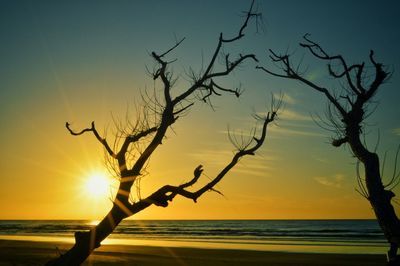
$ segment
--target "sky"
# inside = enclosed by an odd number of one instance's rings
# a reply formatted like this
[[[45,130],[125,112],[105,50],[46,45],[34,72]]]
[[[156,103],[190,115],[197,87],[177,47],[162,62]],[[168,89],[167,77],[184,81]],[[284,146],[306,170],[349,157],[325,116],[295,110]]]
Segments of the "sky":
[[[0,219],[101,219],[111,207],[111,200],[117,182],[107,171],[102,147],[91,134],[72,137],[64,127],[67,120],[76,130],[88,127],[94,120],[98,129],[112,143],[115,130],[113,120],[124,121],[128,113],[131,120],[135,118],[135,108],[141,104],[140,93],[158,86],[147,73],[146,68],[155,66],[149,53],[165,51],[183,36],[185,40],[171,55],[174,74],[178,77],[177,90],[183,90],[188,84],[187,72],[189,68],[199,71],[212,54],[221,31],[226,37],[235,34],[243,21],[243,11],[248,9],[250,1],[6,1],[0,1],[0,147]],[[213,100],[214,110],[202,102],[196,102],[190,113],[177,121],[163,143],[152,157],[141,183],[142,198],[164,184],[178,185],[191,177],[195,167],[201,163],[205,168],[202,183],[216,175],[232,156],[234,149],[227,136],[227,131],[245,135],[256,125],[251,114],[265,112],[272,95],[283,94],[284,107],[277,122],[270,126],[266,142],[256,155],[243,159],[216,188],[224,194],[206,193],[197,203],[178,197],[167,209],[153,206],[135,215],[134,219],[359,219],[375,217],[368,202],[356,192],[355,160],[347,147],[335,148],[330,145],[330,133],[318,127],[311,118],[326,111],[326,101],[322,96],[294,81],[275,78],[256,70],[254,62],[247,62],[230,76],[219,81],[227,87],[241,86],[245,91],[239,99],[228,95]],[[315,61],[297,45],[306,32],[329,52],[343,55],[350,63],[367,62],[370,49],[374,49],[377,61],[384,63],[392,73],[390,80],[383,85],[375,100],[376,111],[368,118],[365,133],[368,147],[375,148],[379,134],[378,154],[387,154],[384,176],[387,181],[392,173],[396,148],[400,142],[400,111],[398,107],[400,78],[399,29],[399,1],[306,1],[256,1],[257,11],[262,13],[262,25],[249,24],[244,39],[225,48],[232,56],[239,53],[255,53],[261,65],[274,68],[268,58],[268,48],[280,52],[288,51],[308,68],[307,78],[335,87],[341,87],[326,76],[326,66]],[[106,182],[106,188],[93,193],[92,179],[101,179]],[[400,188],[393,191],[400,196]]]

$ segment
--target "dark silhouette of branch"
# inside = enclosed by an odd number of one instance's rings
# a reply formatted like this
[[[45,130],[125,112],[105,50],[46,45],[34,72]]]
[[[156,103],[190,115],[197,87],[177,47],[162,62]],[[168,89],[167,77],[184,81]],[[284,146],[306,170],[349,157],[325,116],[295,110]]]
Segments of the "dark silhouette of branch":
[[[110,147],[105,138],[102,138],[99,134],[95,127],[95,125],[94,120],[91,124],[91,128],[86,128],[82,130],[79,132],[74,132],[70,127],[70,125],[67,121],[65,125],[68,130],[71,134],[71,135],[78,136],[83,134],[86,132],[93,132],[93,133],[96,138],[104,147],[108,153],[111,157],[116,158],[116,154],[114,152]]]
[[[168,207],[168,201],[172,201],[177,195],[179,195],[197,202],[197,199],[202,196],[205,192],[210,191],[215,191],[221,194],[221,192],[215,190],[214,186],[220,182],[223,178],[239,161],[243,157],[247,155],[254,155],[257,150],[261,147],[265,140],[267,132],[267,128],[269,124],[276,119],[277,110],[272,112],[267,114],[264,120],[261,133],[259,137],[253,139],[255,143],[251,146],[247,148],[242,150],[238,150],[234,155],[232,159],[229,164],[223,168],[219,174],[208,183],[199,189],[193,192],[187,190],[187,188],[194,185],[198,180],[203,170],[201,164],[196,168],[194,172],[194,178],[188,182],[183,184],[179,186],[174,186],[168,185],[164,186],[147,198],[142,201],[157,205],[157,206]],[[131,205],[133,209],[137,208],[134,205]],[[136,204],[144,204],[140,202]]]
[[[222,94],[217,91],[227,92],[233,94],[237,97],[241,97],[239,96],[243,93],[237,88],[233,90],[224,88],[223,87],[217,84],[212,80],[211,78],[209,84],[204,84],[202,87],[206,88],[207,94],[202,97],[202,99],[204,102],[212,95],[221,96]]]
[[[158,127],[153,127],[137,133],[133,135],[129,135],[126,137],[124,142],[120,150],[117,155],[117,159],[120,156],[124,155],[127,151],[128,147],[130,144],[138,141],[142,138],[147,136],[152,133],[156,132],[157,128]]]
[[[296,69],[296,67],[292,66],[291,61],[290,63],[289,55],[279,55],[271,50],[269,50],[271,54],[270,57],[272,61],[281,64],[281,69],[285,72],[281,74],[268,70],[266,67],[258,66],[255,68],[260,69],[269,74],[278,77],[298,80],[303,83],[311,87],[316,90],[325,94],[328,99],[337,109],[341,114],[345,114],[346,112],[345,110],[335,97],[329,92],[327,88],[320,86],[309,80],[300,75]]]
[[[182,39],[178,41],[175,45],[165,52],[158,56],[157,55],[157,59],[156,57],[157,61],[161,62],[159,63],[164,62],[160,59],[165,56],[179,46],[185,39],[186,38],[182,38]]]
[[[262,119],[263,125],[259,137],[254,135],[250,142],[237,151],[230,162],[212,179],[207,184],[196,190],[191,187],[196,185],[203,171],[201,164],[194,170],[193,177],[187,182],[177,186],[167,185],[163,186],[145,198],[141,198],[140,187],[140,178],[147,173],[146,168],[152,155],[163,142],[168,131],[180,116],[186,115],[194,104],[194,99],[206,101],[213,96],[222,96],[222,94],[232,94],[239,97],[242,91],[238,89],[228,89],[217,78],[228,76],[245,61],[250,60],[258,62],[254,54],[240,54],[232,61],[226,53],[222,70],[216,71],[216,58],[223,55],[222,49],[225,44],[232,44],[243,38],[250,19],[258,17],[262,15],[253,11],[254,0],[251,5],[241,26],[238,33],[231,38],[225,39],[221,33],[216,47],[205,70],[196,75],[192,69],[192,79],[187,88],[180,89],[180,94],[173,96],[172,91],[177,79],[169,68],[177,59],[168,60],[168,56],[183,43],[184,37],[163,53],[151,52],[151,56],[155,63],[153,70],[147,69],[154,81],[160,81],[162,87],[159,92],[155,87],[152,94],[146,91],[141,94],[143,107],[138,109],[136,113],[136,119],[126,118],[126,125],[115,121],[117,132],[112,149],[106,140],[99,135],[93,121],[91,127],[76,132],[71,129],[69,123],[65,123],[68,130],[72,135],[78,136],[91,131],[104,147],[111,159],[106,160],[108,164],[118,176],[120,182],[115,196],[113,200],[113,206],[101,221],[88,232],[75,232],[75,243],[69,251],[55,259],[50,261],[45,265],[81,265],[94,249],[100,246],[102,240],[112,233],[115,228],[122,220],[135,214],[152,205],[164,207],[178,195],[195,201],[207,191],[211,191],[221,194],[215,187],[230,170],[246,155],[253,155],[263,144],[266,137],[268,124],[275,120],[278,108],[274,108]],[[136,190],[138,200],[134,200],[132,196],[132,190]],[[197,95],[203,95],[202,99]]]
[[[364,90],[361,85],[358,89],[354,86],[351,76],[351,70],[357,70],[361,73],[362,72],[363,64],[359,65],[355,64],[349,67],[344,59],[341,55],[329,56],[327,52],[318,44],[314,42],[309,39],[309,34],[305,34],[303,37],[306,42],[300,44],[300,46],[306,48],[317,58],[331,62],[335,60],[338,60],[344,69],[343,72],[338,74],[332,70],[331,63],[328,64],[328,70],[329,74],[336,78],[340,78],[344,76],[346,77],[349,86],[353,91],[354,93],[359,94]],[[360,91],[357,90],[360,89]]]
[[[241,39],[245,36],[244,31],[247,27],[248,23],[251,18],[257,18],[262,14],[253,12],[254,0],[253,0],[249,9],[246,14],[246,17],[237,35],[229,39],[223,39],[223,33],[220,33],[217,45],[212,56],[210,61],[207,66],[206,69],[202,75],[199,75],[199,78],[194,78],[192,86],[174,99],[173,102],[175,104],[185,99],[191,95],[200,88],[207,88],[207,81],[212,79],[216,77],[227,76],[243,62],[247,59],[251,59],[256,62],[259,62],[254,54],[239,55],[238,59],[231,62],[228,55],[225,56],[225,71],[213,72],[213,71],[217,57],[221,54],[221,49],[224,43],[232,43]],[[211,90],[210,90],[209,96],[213,95]],[[227,92],[232,92],[231,89]],[[236,96],[236,91],[233,92]]]
[[[337,137],[332,140],[332,145],[336,147],[348,144],[354,156],[358,159],[356,170],[358,187],[357,191],[370,202],[378,221],[387,240],[390,244],[390,249],[388,253],[388,260],[390,264],[400,261],[396,254],[400,243],[400,222],[391,203],[392,199],[395,195],[391,189],[400,182],[400,174],[396,173],[396,166],[393,175],[386,187],[382,182],[379,158],[375,151],[370,151],[365,143],[361,140],[364,135],[363,126],[365,119],[372,113],[367,111],[376,93],[389,76],[381,63],[376,62],[373,50],[368,56],[374,70],[372,82],[368,84],[364,77],[365,63],[349,65],[342,55],[331,55],[318,44],[310,39],[308,34],[303,36],[304,41],[299,45],[306,49],[316,58],[328,63],[327,73],[336,80],[344,82],[346,95],[335,96],[335,90],[326,88],[306,78],[291,62],[288,54],[280,55],[270,50],[270,59],[277,65],[281,72],[275,72],[259,65],[257,68],[273,76],[297,80],[307,87],[323,94],[329,101],[327,110],[328,128],[335,128]],[[364,167],[365,178],[361,178],[359,168],[361,162]],[[338,62],[341,70],[334,70],[332,66],[333,62]],[[399,153],[397,150],[395,162]]]

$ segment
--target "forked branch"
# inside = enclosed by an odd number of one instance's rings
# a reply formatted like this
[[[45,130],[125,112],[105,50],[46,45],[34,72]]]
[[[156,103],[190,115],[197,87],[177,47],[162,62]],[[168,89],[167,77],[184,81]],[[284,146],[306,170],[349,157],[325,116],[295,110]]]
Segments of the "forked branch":
[[[104,147],[108,153],[111,157],[116,158],[116,155],[107,142],[106,139],[101,137],[95,127],[95,125],[94,121],[92,121],[91,126],[91,128],[86,128],[78,132],[73,131],[70,127],[70,125],[67,121],[66,123],[66,127],[71,134],[71,135],[78,136],[83,134],[86,132],[92,132],[96,138]]]
[[[249,22],[251,18],[256,18],[261,16],[261,14],[253,11],[254,7],[254,0],[253,0],[251,5],[249,9],[246,13],[246,17],[238,33],[233,37],[229,39],[225,39],[223,36],[223,33],[220,33],[217,45],[212,56],[203,73],[196,78],[193,74],[193,84],[185,91],[172,100],[172,104],[175,105],[180,102],[186,99],[195,92],[202,88],[210,88],[211,80],[215,78],[229,75],[232,71],[236,69],[241,63],[248,59],[258,62],[257,57],[253,54],[246,54],[244,55],[240,54],[237,59],[233,60],[234,61],[229,60],[229,55],[225,55],[225,69],[220,71],[213,71],[215,68],[216,59],[221,56],[221,52],[222,48],[225,43],[231,43],[239,40],[245,36],[244,32],[247,27]],[[213,94],[213,90],[209,90],[205,97],[201,97],[203,101]],[[226,89],[222,91],[235,94],[237,96],[239,91]]]
[[[328,62],[328,75],[338,81],[347,95],[336,96],[334,87],[327,89],[306,78],[304,74],[297,72],[289,59],[289,55],[279,55],[271,51],[270,59],[281,69],[282,73],[276,73],[263,67],[256,67],[271,75],[283,78],[295,79],[315,90],[323,93],[330,103],[327,109],[327,118],[331,128],[335,128],[338,137],[331,142],[336,148],[346,143],[354,156],[358,159],[356,169],[358,188],[355,190],[369,201],[381,228],[390,246],[387,258],[390,265],[398,265],[399,259],[397,255],[397,250],[400,244],[400,221],[391,202],[395,195],[391,189],[400,182],[400,176],[396,167],[399,149],[396,154],[394,172],[388,184],[383,185],[379,157],[375,151],[370,151],[363,140],[363,125],[366,119],[371,112],[367,112],[371,100],[389,75],[382,64],[375,61],[373,51],[368,55],[375,73],[371,75],[372,83],[364,72],[365,63],[349,65],[341,55],[330,56],[318,43],[311,41],[306,34],[304,40],[300,45],[305,48],[317,59]],[[362,162],[364,169],[364,178],[361,177],[359,167]],[[332,62],[339,66],[339,71],[333,70]]]
[[[134,143],[147,136],[152,133],[156,132],[157,131],[157,127],[155,126],[150,128],[139,132],[135,134],[129,135],[126,137],[125,138],[123,145],[122,145],[120,150],[117,155],[117,157],[124,156],[122,155],[126,154],[130,144]]]
[[[297,80],[324,94],[327,98],[335,107],[340,113],[340,114],[345,115],[346,111],[336,98],[330,93],[328,89],[313,82],[305,78],[298,72],[298,68],[292,65],[288,54],[280,55],[276,53],[270,49],[270,57],[273,62],[280,64],[280,68],[283,73],[277,73],[270,70],[262,66],[256,66],[256,69],[259,69],[271,75],[278,77]]]
[[[179,195],[197,202],[197,199],[203,195],[206,191],[214,191],[219,192],[214,189],[215,185],[219,183],[223,178],[239,161],[243,157],[247,155],[254,155],[257,150],[263,145],[266,137],[268,125],[276,119],[277,114],[277,110],[273,111],[268,113],[264,118],[262,129],[260,134],[261,135],[254,139],[254,144],[242,150],[238,150],[234,155],[230,162],[221,170],[219,174],[208,183],[194,192],[187,190],[187,188],[194,185],[200,177],[203,170],[202,165],[199,165],[194,171],[194,176],[192,180],[179,186],[174,186],[168,185],[164,186],[142,201],[164,207],[168,206],[168,201],[172,201],[177,195]],[[139,202],[132,205],[132,208],[135,208],[135,204],[143,204]]]
[[[237,150],[230,162],[224,167],[218,175],[199,189],[195,190],[191,187],[197,184],[203,170],[201,165],[194,170],[194,176],[187,182],[177,186],[165,185],[143,200],[139,195],[139,200],[133,203],[134,199],[130,197],[133,186],[140,183],[140,176],[144,174],[150,158],[166,137],[167,132],[176,121],[179,116],[185,115],[193,105],[197,95],[208,90],[208,96],[228,93],[239,96],[241,91],[237,89],[230,89],[223,86],[217,79],[228,76],[246,60],[258,61],[254,54],[238,54],[235,59],[230,59],[228,54],[224,55],[223,50],[225,44],[235,42],[243,38],[250,19],[258,17],[262,14],[253,11],[254,1],[253,0],[239,31],[231,38],[224,38],[221,32],[216,48],[205,68],[200,70],[200,74],[194,75],[187,87],[179,90],[177,94],[173,95],[172,90],[177,79],[168,67],[177,60],[167,60],[171,52],[181,45],[184,39],[179,40],[172,47],[161,53],[152,52],[151,55],[156,65],[151,73],[153,80],[160,80],[162,85],[160,96],[154,91],[154,97],[148,96],[144,102],[143,114],[144,120],[138,119],[136,125],[129,126],[129,131],[120,131],[116,136],[116,141],[112,149],[106,139],[100,136],[93,121],[90,128],[86,128],[78,132],[72,130],[69,123],[65,123],[68,130],[73,136],[78,136],[90,131],[104,147],[108,154],[119,162],[116,171],[120,178],[120,183],[113,202],[113,206],[103,220],[88,232],[76,233],[75,244],[68,252],[59,258],[53,260],[47,265],[80,265],[91,253],[115,228],[122,220],[152,205],[165,207],[178,195],[191,199],[195,201],[207,191],[214,191],[220,193],[214,187],[239,161],[243,157],[247,155],[253,155],[261,146],[265,140],[268,124],[276,118],[276,111],[272,111],[265,117],[260,135],[251,139],[251,143],[244,148]],[[218,57],[224,57],[225,61],[219,69],[215,66]],[[154,114],[154,123],[149,123],[148,118]]]

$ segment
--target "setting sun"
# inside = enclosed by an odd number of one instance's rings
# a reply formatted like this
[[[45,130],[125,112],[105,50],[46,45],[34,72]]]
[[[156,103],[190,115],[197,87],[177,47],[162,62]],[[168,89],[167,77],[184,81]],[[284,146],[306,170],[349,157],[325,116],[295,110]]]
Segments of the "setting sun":
[[[85,186],[84,187],[85,193],[88,197],[96,199],[106,197],[109,191],[110,187],[110,183],[107,177],[104,173],[103,173],[96,172],[89,175],[88,176],[85,182]]]

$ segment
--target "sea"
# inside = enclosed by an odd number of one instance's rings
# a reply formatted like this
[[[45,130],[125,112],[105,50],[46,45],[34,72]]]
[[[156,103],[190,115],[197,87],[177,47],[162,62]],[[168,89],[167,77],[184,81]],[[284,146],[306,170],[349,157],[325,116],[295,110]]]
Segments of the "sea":
[[[124,220],[107,239],[103,241],[101,245],[114,244],[179,247],[256,250],[290,252],[325,253],[370,254],[384,254],[387,250],[387,244],[376,220]],[[88,230],[99,221],[75,220],[1,220],[0,225],[0,239],[74,242],[73,236],[76,231]]]

